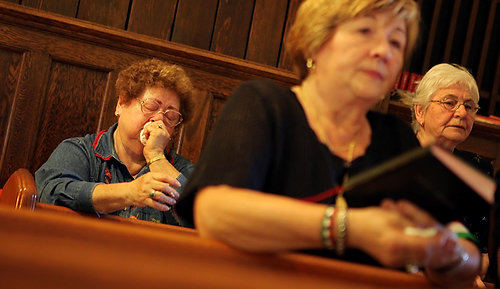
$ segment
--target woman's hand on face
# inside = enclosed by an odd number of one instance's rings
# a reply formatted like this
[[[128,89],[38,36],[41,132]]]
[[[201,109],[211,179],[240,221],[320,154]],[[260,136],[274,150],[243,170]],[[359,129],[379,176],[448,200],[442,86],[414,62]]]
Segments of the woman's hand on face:
[[[179,197],[178,193],[173,187],[180,187],[180,183],[174,178],[164,174],[152,172],[149,172],[139,177],[130,183],[133,187],[129,195],[129,200],[134,206],[141,207],[148,206],[161,211],[168,211],[171,206],[175,205],[176,201]]]
[[[144,134],[148,137],[145,145],[143,151],[144,156],[148,156],[148,157],[152,158],[159,155],[163,153],[171,138],[171,136],[168,131],[165,124],[161,121],[152,122],[144,127]]]
[[[423,210],[406,201],[384,201],[380,207],[372,207],[361,209],[351,209],[349,214],[348,235],[348,245],[362,250],[369,254],[385,266],[399,268],[409,264],[416,264],[433,267],[442,267],[452,263],[462,256],[457,248],[457,241],[452,232],[442,226]],[[426,233],[435,232],[425,235],[420,235],[408,232],[426,228]]]

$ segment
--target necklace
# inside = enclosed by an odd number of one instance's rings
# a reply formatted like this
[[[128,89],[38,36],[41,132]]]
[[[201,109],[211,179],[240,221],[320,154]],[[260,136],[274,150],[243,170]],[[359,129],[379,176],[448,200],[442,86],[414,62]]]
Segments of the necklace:
[[[345,185],[347,182],[349,178],[349,173],[347,170],[343,178],[342,184],[340,187],[340,189],[336,198],[336,208],[345,210],[346,208],[347,210],[347,203],[344,197]],[[354,155],[354,151],[356,144],[355,138],[350,142],[349,146],[348,157],[345,166],[347,169],[350,168]]]
[[[346,184],[349,178],[349,174],[347,170],[343,178],[342,184],[338,188],[338,193],[336,199],[336,208],[347,209],[347,204],[344,197],[343,198],[345,184]],[[292,89],[297,96],[299,101],[303,107],[305,114],[309,122],[310,120],[306,111],[306,104],[305,104],[307,96],[303,86],[297,86]],[[350,142],[347,149],[348,149],[347,159],[344,166],[348,169],[350,167],[354,157],[354,153],[356,145],[356,140],[357,136],[355,136]],[[334,150],[333,147],[327,139],[326,135],[320,131],[318,132],[314,131],[317,135],[320,142],[323,143],[333,154]],[[310,127],[314,129],[310,122]]]

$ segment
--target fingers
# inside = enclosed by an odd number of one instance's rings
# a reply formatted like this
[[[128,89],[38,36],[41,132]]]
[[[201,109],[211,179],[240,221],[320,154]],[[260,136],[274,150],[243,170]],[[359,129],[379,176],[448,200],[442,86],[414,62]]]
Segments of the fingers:
[[[457,238],[447,233],[446,230],[440,230],[433,236],[419,236],[408,234],[402,234],[398,239],[393,252],[398,252],[400,262],[404,262],[404,265],[414,263],[430,268],[441,268],[457,262],[463,254],[463,250],[459,243]]]
[[[162,173],[156,172],[150,172],[150,173],[154,180],[158,182],[154,185],[159,185],[157,184],[160,183],[164,185],[168,185],[172,187],[177,188],[181,186],[180,182],[175,178],[171,176]],[[162,191],[169,192],[164,190],[164,188],[160,186],[159,188],[156,186],[154,187],[157,189]]]
[[[156,201],[151,198],[147,198],[144,202],[145,205],[152,208],[162,211],[169,211],[170,209],[170,207],[169,206]]]
[[[382,201],[381,206],[386,209],[395,210],[419,227],[426,227],[439,226],[439,223],[429,214],[412,203],[408,201],[404,200],[395,201],[387,199]]]
[[[153,196],[150,195],[151,199],[158,202],[168,204],[172,206],[176,204],[176,199],[172,197],[165,195],[163,192],[159,191],[154,191]]]
[[[144,148],[144,154],[152,154],[156,155],[163,152],[163,151],[170,141],[171,140],[171,136],[165,124],[161,121],[154,121],[156,122],[151,122],[147,124],[143,129],[147,139]]]
[[[154,122],[150,122],[145,125],[144,130],[149,137],[153,136],[153,137],[161,135],[167,136],[169,140],[170,136],[170,135],[166,129],[166,125],[162,122],[164,121],[156,121]]]

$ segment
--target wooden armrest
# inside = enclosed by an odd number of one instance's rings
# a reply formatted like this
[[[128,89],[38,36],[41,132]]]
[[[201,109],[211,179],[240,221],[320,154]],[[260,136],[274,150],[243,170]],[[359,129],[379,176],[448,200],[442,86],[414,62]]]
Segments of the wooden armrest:
[[[15,209],[25,209],[34,210],[36,202],[37,196],[37,190],[36,186],[35,181],[32,174],[27,170],[22,168],[17,170],[9,177],[4,186],[2,194],[0,196],[0,204],[3,204]]]
[[[80,216],[94,218],[101,221],[108,222],[121,223],[125,224],[138,225],[144,227],[153,229],[166,230],[172,232],[178,232],[196,235],[197,231],[193,229],[176,226],[157,223],[141,220],[113,215],[102,215],[98,219],[96,215],[85,213],[79,212],[66,207],[37,202],[35,208],[35,212],[46,212],[59,214],[63,214],[75,216]]]

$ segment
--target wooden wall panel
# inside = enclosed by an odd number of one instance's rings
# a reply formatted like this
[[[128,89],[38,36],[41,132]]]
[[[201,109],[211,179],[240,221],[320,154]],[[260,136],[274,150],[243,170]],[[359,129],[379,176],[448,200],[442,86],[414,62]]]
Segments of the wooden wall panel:
[[[44,99],[41,93],[44,90],[50,63],[50,58],[46,55],[36,52],[25,52],[23,55],[22,63],[18,85],[16,91],[9,124],[8,135],[5,142],[5,146],[0,157],[0,182],[4,182],[12,172],[19,168],[30,168],[31,156],[35,146],[37,133],[38,133],[39,121],[42,111],[41,109]]]
[[[128,31],[139,33],[163,39],[170,39],[172,26],[175,14],[177,4],[177,0],[134,0],[132,3],[129,19],[128,27]]]
[[[65,1],[57,0],[22,0],[20,4],[40,9],[46,11],[55,13],[63,15],[70,17],[75,17],[76,15],[79,0],[63,0]]]
[[[17,3],[73,17],[79,2],[78,18],[196,47],[285,69],[292,70],[292,64],[284,49],[285,37],[297,9],[302,0],[134,0],[108,0],[104,1],[92,0],[3,0],[7,2]],[[499,49],[497,38],[500,19],[498,10],[499,0],[417,0],[421,7],[422,19],[421,41],[410,63],[405,63],[405,70],[422,74],[435,64],[443,62],[459,63],[470,69],[480,84],[482,110],[478,113],[485,115],[492,113],[500,115],[496,97],[498,93],[494,91],[497,67],[496,61]]]
[[[248,46],[247,50],[246,59],[257,62],[273,66],[277,66],[283,35],[283,31],[288,4],[288,0],[277,0],[273,1],[261,0],[256,0],[254,11],[252,24]]]
[[[0,2],[8,2],[12,3],[19,4],[19,0],[0,0]]]
[[[454,36],[453,42],[451,46],[450,56],[449,59],[443,59],[453,63],[462,63],[461,61],[465,46],[464,45],[467,35],[467,29],[470,16],[470,12],[472,8],[472,1],[463,1],[459,0],[461,1],[457,1],[455,5],[459,5],[458,17],[457,23],[453,32]]]
[[[214,31],[214,35],[211,45],[211,50],[220,53],[240,58],[244,58],[247,45],[248,36],[250,29],[250,25],[252,21],[252,13],[255,0],[237,1],[239,0],[221,0],[219,4]]]
[[[193,119],[183,127],[180,137],[181,142],[178,142],[177,148],[179,148],[178,153],[196,163],[197,163],[201,153],[199,149],[199,144],[203,144],[208,133],[206,129],[210,112],[212,99],[213,99],[212,95],[205,91],[197,91],[196,96],[196,105],[193,114]]]
[[[84,67],[80,67],[72,64],[57,62],[53,62],[50,73],[44,110],[44,115],[39,128],[38,139],[34,157],[31,163],[31,170],[33,171],[46,161],[46,156],[48,156],[64,138],[82,136],[94,131],[98,125],[101,109],[103,96],[105,91],[107,77],[107,73]]]
[[[295,20],[295,18],[298,8],[303,1],[304,0],[289,0],[289,4],[286,21],[285,30],[284,34],[283,41],[281,48],[278,67],[284,69],[291,71],[293,70],[293,60],[287,52],[286,47],[286,38],[291,26]]]
[[[216,122],[221,112],[226,100],[224,97],[218,96],[214,96],[210,110],[210,113],[208,118],[206,131],[207,131],[206,135],[207,135],[203,143],[203,147],[205,147],[206,143],[207,142],[215,127]]]
[[[21,67],[22,54],[18,51],[13,51],[8,49],[0,48],[0,83],[2,84],[0,87],[0,151],[2,151],[8,126],[8,121],[14,101],[15,93],[18,82],[19,74]]]
[[[108,129],[113,123],[117,122],[117,118],[114,114],[118,98],[115,93],[115,85],[116,81],[120,68],[117,68],[107,74],[106,86],[104,94],[102,98],[102,109],[100,113],[99,122],[95,132],[99,132]]]
[[[209,50],[215,19],[218,0],[206,0],[202,1],[196,0],[179,0],[178,8],[175,22],[171,40],[175,42],[185,44],[202,49]]]
[[[489,1],[479,1],[478,8],[478,16],[474,27],[474,31],[472,36],[472,40],[468,57],[467,62],[463,62],[466,66],[472,73],[476,78],[478,71],[482,48],[486,30],[490,5]]]
[[[113,27],[121,29],[126,29],[126,20],[127,18],[129,5],[131,0],[108,0],[104,1],[88,0],[80,0],[77,18]]]

